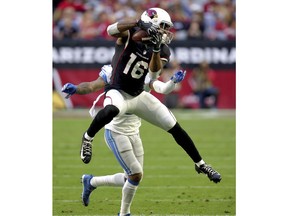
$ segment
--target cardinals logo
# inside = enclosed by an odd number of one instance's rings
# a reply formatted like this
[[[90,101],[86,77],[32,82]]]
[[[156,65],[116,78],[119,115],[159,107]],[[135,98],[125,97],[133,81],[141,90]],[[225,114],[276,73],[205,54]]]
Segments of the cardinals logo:
[[[152,9],[148,9],[146,12],[147,16],[149,16],[152,20],[154,18],[158,18],[157,12],[156,11]]]

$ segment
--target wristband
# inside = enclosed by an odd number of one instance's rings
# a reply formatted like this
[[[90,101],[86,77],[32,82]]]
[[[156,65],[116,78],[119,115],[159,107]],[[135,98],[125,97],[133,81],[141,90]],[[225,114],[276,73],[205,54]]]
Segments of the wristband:
[[[120,33],[120,31],[119,31],[117,26],[118,24],[118,22],[115,22],[117,23],[112,24],[107,27],[107,32],[110,36]]]

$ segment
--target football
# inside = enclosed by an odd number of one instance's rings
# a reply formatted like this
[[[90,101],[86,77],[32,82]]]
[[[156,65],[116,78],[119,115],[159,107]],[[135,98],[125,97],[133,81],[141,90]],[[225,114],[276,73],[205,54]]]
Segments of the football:
[[[132,39],[133,40],[137,42],[144,42],[142,43],[149,42],[151,38],[152,37],[149,37],[148,33],[144,30],[141,29],[137,31],[133,34]]]

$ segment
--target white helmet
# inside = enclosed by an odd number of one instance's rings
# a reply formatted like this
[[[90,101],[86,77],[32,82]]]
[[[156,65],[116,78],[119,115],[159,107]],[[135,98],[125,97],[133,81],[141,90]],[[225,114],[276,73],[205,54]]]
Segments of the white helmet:
[[[162,43],[164,43],[168,44],[172,41],[173,37],[173,33],[168,30],[172,27],[173,27],[173,23],[172,22],[169,14],[164,10],[160,8],[150,8],[148,9],[142,13],[141,18],[142,21],[147,22],[152,22],[155,26],[159,27],[163,34],[162,39]]]

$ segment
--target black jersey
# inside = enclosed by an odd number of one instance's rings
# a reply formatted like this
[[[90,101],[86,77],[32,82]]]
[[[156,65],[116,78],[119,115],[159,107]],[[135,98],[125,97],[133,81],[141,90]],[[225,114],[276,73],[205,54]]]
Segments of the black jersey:
[[[139,95],[144,89],[144,83],[145,77],[148,72],[148,68],[150,60],[152,56],[153,51],[153,47],[144,44],[139,42],[136,42],[131,39],[133,34],[138,28],[131,28],[129,32],[126,42],[121,45],[116,45],[115,49],[115,53],[112,60],[112,67],[113,69],[110,83],[106,88],[106,90],[111,89],[120,89],[133,96]],[[162,43],[160,55],[161,59],[165,61],[169,61],[170,53],[169,47]]]

